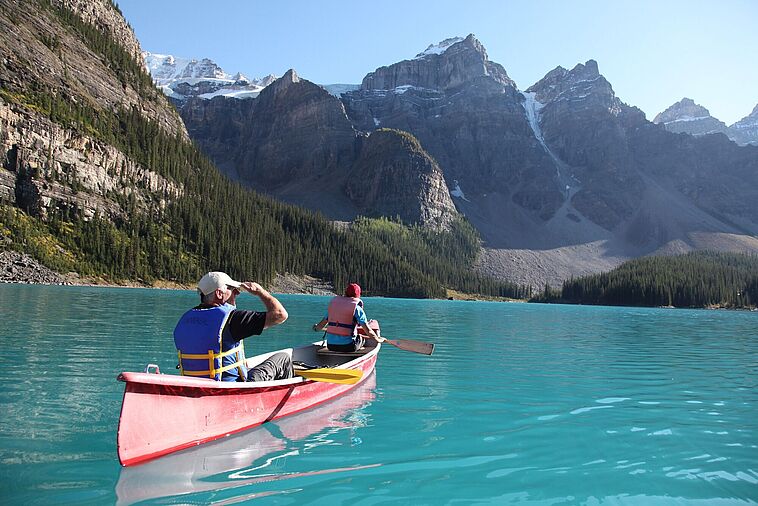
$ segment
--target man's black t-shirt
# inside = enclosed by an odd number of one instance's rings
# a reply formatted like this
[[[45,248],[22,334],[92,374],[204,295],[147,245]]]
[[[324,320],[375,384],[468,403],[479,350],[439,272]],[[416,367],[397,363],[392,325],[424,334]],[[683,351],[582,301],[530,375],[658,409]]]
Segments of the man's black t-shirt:
[[[266,318],[266,312],[239,310],[233,310],[230,315],[225,326],[225,330],[228,330],[233,340],[237,341],[253,335],[260,335],[263,331]]]

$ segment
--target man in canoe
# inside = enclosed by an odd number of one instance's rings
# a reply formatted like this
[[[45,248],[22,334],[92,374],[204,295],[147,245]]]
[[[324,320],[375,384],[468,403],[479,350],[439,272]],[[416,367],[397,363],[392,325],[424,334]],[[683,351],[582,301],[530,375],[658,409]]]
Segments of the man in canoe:
[[[209,272],[200,279],[197,286],[201,297],[201,304],[183,314],[174,331],[174,341],[179,354],[181,375],[203,377],[224,381],[267,381],[294,377],[290,354],[281,352],[273,355],[258,365],[248,370],[245,366],[244,339],[254,335],[260,335],[264,329],[284,322],[288,317],[288,313],[280,302],[257,283],[249,281],[239,283],[223,272]],[[262,301],[267,311],[251,311],[235,309],[236,296],[243,291],[255,295]]]
[[[313,325],[313,331],[319,331],[326,330],[327,348],[332,351],[341,352],[350,352],[358,350],[363,347],[364,339],[358,332],[359,326],[363,329],[367,336],[380,342],[384,340],[380,337],[369,327],[367,317],[363,307],[363,303],[360,298],[361,288],[357,283],[350,283],[346,288],[344,296],[336,296],[332,298],[328,306],[327,315],[319,322]]]

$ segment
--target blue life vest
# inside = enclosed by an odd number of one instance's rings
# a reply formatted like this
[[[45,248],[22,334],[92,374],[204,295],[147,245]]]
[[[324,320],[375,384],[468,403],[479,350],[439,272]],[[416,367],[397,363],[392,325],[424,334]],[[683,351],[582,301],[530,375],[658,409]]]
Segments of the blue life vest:
[[[237,375],[222,375],[226,371],[235,369],[244,380],[247,376],[247,370],[245,366],[245,360],[244,347],[241,341],[229,350],[222,350],[222,335],[224,327],[229,316],[236,307],[229,304],[224,304],[216,307],[189,310],[181,317],[174,330],[174,340],[178,353],[180,370],[182,375],[205,377],[217,380],[236,381]]]

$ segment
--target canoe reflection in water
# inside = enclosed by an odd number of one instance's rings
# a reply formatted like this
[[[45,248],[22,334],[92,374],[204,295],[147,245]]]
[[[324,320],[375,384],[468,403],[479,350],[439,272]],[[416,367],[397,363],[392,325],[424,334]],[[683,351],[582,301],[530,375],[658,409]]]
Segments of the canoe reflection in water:
[[[375,399],[376,375],[375,371],[354,389],[343,395],[314,408],[233,436],[168,455],[146,463],[130,467],[122,467],[116,490],[119,505],[194,493],[218,491],[241,486],[291,477],[287,474],[279,475],[288,458],[297,456],[305,449],[311,449],[323,444],[333,444],[327,436],[342,430],[353,430],[366,426],[369,421],[363,411]],[[298,476],[342,471],[347,469],[329,469],[297,474]],[[321,433],[317,439],[304,440],[317,433]]]

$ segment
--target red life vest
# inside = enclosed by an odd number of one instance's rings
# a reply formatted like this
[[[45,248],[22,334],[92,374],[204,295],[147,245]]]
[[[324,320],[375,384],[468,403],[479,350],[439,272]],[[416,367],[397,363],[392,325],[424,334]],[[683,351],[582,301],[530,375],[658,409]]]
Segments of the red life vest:
[[[357,325],[354,319],[355,307],[362,302],[359,298],[336,296],[330,302],[328,308],[328,323],[327,332],[334,335],[353,336],[357,336]]]

